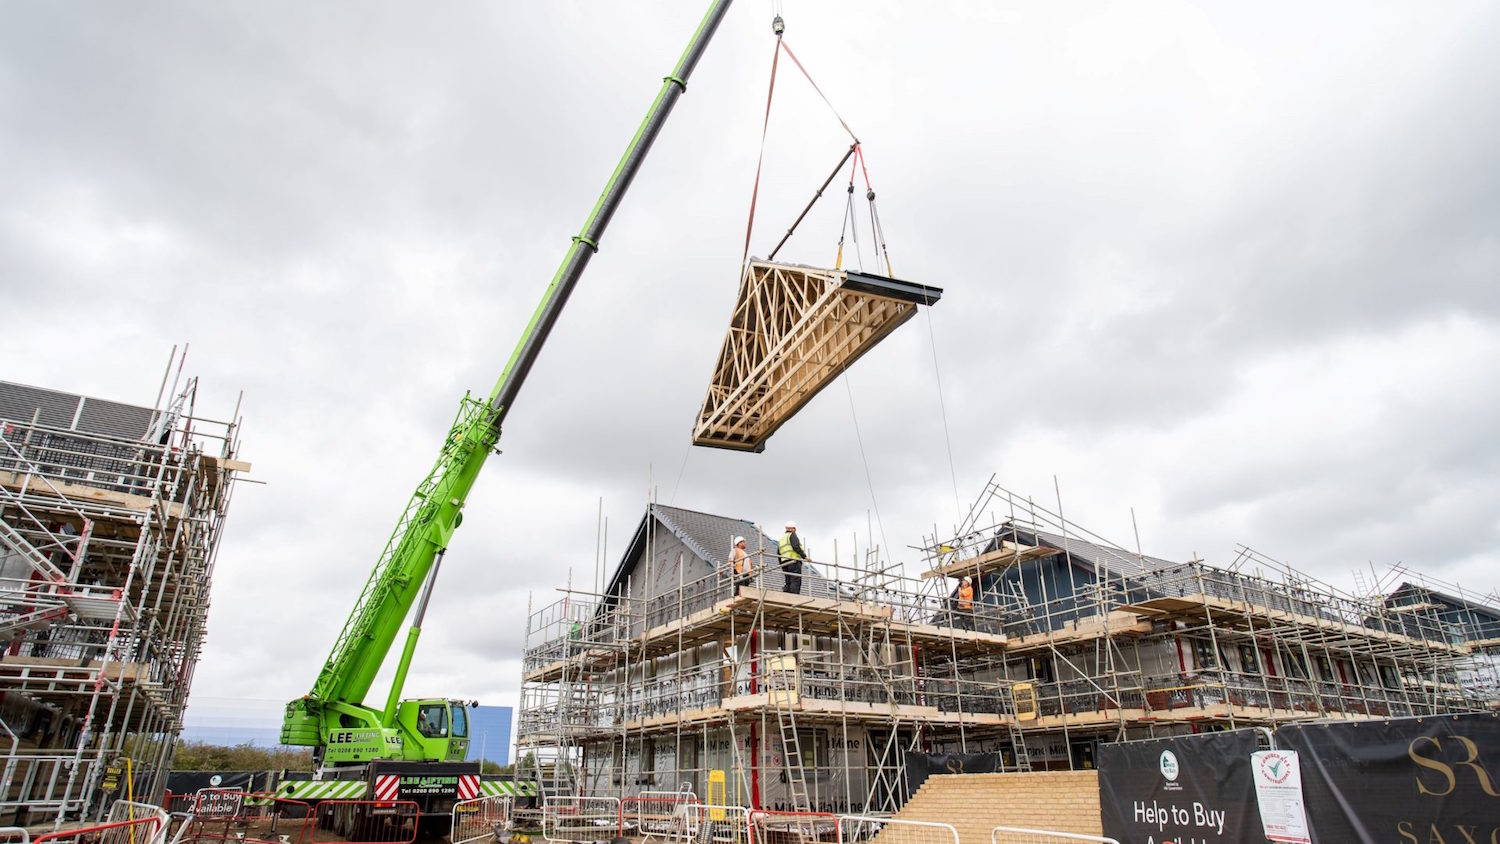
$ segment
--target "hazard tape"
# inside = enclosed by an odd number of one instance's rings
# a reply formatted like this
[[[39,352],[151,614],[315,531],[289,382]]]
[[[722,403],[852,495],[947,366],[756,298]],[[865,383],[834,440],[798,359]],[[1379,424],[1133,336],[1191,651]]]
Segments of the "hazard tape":
[[[394,801],[397,797],[399,791],[400,779],[399,775],[377,775],[375,782],[375,799],[381,801]]]
[[[518,782],[507,780],[497,780],[480,782],[480,793],[485,796],[533,797],[538,794],[537,782],[531,781]]]
[[[277,797],[301,800],[345,799],[365,799],[369,790],[366,783],[360,780],[315,781],[309,780],[293,780],[280,783],[275,793]],[[457,793],[460,800],[484,796],[534,797],[539,794],[536,781],[482,780],[476,776],[464,775],[459,778]],[[396,800],[399,789],[399,777],[394,775],[379,775],[372,798],[383,801]]]
[[[302,800],[343,799],[363,799],[367,792],[367,784],[363,781],[355,780],[322,781],[301,780],[280,783],[275,794],[280,797]]]

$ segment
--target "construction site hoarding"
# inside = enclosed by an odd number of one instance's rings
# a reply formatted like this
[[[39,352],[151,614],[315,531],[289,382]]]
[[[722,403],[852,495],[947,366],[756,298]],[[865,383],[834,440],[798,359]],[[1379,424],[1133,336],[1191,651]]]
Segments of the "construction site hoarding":
[[[1099,748],[1100,818],[1105,835],[1127,842],[1192,842],[1196,844],[1224,844],[1264,840],[1249,763],[1252,754],[1259,748],[1257,733],[1250,729],[1198,735],[1105,744]]]
[[[1484,842],[1500,840],[1500,713],[1473,714],[1360,722],[1287,725],[1276,730],[1277,745],[1298,753],[1313,844],[1373,844],[1377,842]]]
[[[1000,753],[952,753],[934,754],[911,752],[906,755],[906,784],[908,794],[914,794],[932,774],[957,774],[994,773],[1002,770],[1002,761]]]

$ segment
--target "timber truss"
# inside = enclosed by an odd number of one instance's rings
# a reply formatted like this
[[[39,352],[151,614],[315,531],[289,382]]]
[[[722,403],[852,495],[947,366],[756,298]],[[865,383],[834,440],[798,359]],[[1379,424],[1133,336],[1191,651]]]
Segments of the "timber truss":
[[[943,294],[939,288],[848,270],[833,270],[752,260],[746,267],[726,337],[692,437],[695,445],[760,452],[772,434],[847,367],[916,313],[918,305],[933,305]]]

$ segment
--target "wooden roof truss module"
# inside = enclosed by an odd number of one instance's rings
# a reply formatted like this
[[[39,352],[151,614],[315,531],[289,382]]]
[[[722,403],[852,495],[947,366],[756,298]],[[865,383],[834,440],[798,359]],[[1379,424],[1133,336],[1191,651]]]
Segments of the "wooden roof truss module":
[[[693,433],[694,445],[760,452],[771,435],[846,368],[917,312],[917,305],[932,305],[941,297],[942,289],[850,270],[834,270],[753,260],[747,265],[726,337]]]

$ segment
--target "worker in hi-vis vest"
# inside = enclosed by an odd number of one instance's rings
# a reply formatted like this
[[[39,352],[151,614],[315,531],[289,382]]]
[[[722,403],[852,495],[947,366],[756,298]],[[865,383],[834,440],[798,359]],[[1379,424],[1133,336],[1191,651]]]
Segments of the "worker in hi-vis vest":
[[[785,532],[778,545],[778,552],[784,577],[783,592],[790,594],[800,594],[801,584],[802,562],[808,557],[797,534],[797,526],[793,520],[785,523]]]
[[[729,560],[733,574],[733,582],[736,588],[750,585],[753,578],[752,563],[746,549],[746,539],[742,536],[735,536]]]
[[[957,608],[959,613],[957,621],[957,625],[965,629],[973,629],[972,617],[974,590],[971,577],[964,575],[957,592]]]

